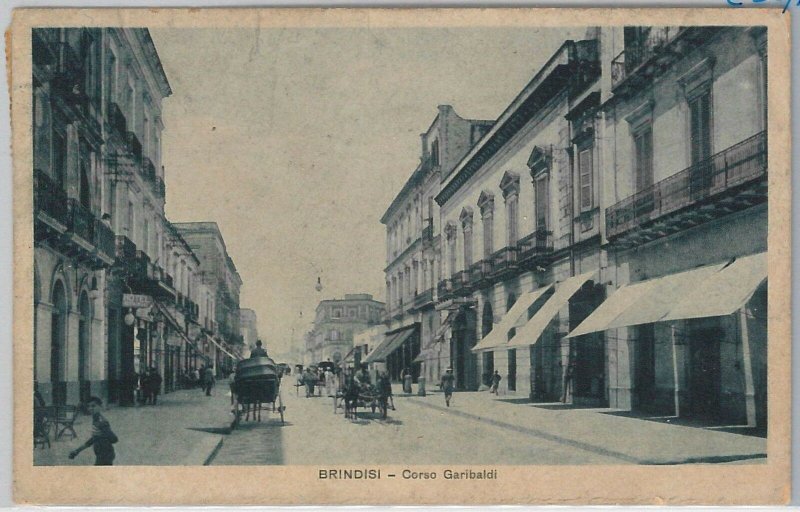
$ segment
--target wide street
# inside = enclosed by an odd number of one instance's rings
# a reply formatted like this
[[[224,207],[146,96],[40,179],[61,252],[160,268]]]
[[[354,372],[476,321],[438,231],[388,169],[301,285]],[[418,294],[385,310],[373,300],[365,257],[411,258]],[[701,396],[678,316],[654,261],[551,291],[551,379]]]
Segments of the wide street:
[[[262,422],[244,422],[226,438],[212,465],[290,464],[295,465],[322,464],[628,464],[707,462],[763,462],[766,449],[765,439],[757,437],[608,414],[609,409],[575,409],[559,404],[528,404],[517,399],[495,398],[485,392],[457,393],[450,408],[445,407],[443,395],[437,392],[422,397],[395,395],[396,410],[389,410],[389,419],[381,420],[378,415],[360,408],[358,420],[345,419],[340,409],[334,415],[332,399],[327,397],[305,398],[303,392],[297,397],[294,386],[285,386],[283,397],[286,408],[286,424],[281,426],[279,416],[273,413],[262,414]]]

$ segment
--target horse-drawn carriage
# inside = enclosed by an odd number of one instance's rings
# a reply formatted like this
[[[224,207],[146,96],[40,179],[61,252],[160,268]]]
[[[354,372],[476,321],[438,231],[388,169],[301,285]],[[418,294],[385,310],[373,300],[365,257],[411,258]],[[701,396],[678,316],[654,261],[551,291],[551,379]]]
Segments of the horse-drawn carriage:
[[[253,420],[261,422],[262,406],[271,406],[271,411],[279,413],[282,425],[284,421],[284,412],[285,408],[282,403],[280,388],[281,373],[274,361],[270,357],[263,356],[242,360],[237,363],[235,378],[231,389],[234,399],[234,410],[235,418],[231,427],[236,428],[244,413],[246,422],[252,413]],[[265,408],[269,413],[270,407]]]
[[[334,401],[334,413],[339,403],[344,406],[345,419],[357,419],[358,411],[359,407],[371,409],[372,413],[379,411],[381,419],[386,419],[388,415],[388,394],[379,383],[375,385],[367,383],[359,383],[356,379],[347,379],[341,391]]]

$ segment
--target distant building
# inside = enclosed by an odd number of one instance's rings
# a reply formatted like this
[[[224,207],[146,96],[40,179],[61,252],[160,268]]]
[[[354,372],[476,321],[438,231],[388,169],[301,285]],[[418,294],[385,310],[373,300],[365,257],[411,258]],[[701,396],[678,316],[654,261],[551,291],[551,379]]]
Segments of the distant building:
[[[243,346],[243,338],[240,331],[240,311],[239,298],[242,281],[228,252],[223,237],[216,222],[191,222],[189,223],[174,223],[175,227],[197,256],[200,262],[200,273],[202,282],[210,292],[206,300],[215,302],[213,308],[215,315],[211,329],[207,329],[211,335],[210,341],[219,349],[215,354],[215,365],[218,371],[227,370],[233,366],[235,358],[241,353]]]
[[[240,310],[240,329],[243,340],[243,356],[245,357],[249,356],[249,352],[255,347],[255,344],[258,339],[257,318],[255,311],[251,309],[244,308]],[[263,348],[267,351],[267,340],[262,340]]]
[[[317,307],[315,320],[312,329],[305,337],[306,350],[303,363],[307,365],[329,360],[336,363],[343,361],[353,348],[354,335],[364,329],[382,323],[385,307],[384,303],[374,300],[371,294],[346,294],[343,299],[331,299],[321,301]]]

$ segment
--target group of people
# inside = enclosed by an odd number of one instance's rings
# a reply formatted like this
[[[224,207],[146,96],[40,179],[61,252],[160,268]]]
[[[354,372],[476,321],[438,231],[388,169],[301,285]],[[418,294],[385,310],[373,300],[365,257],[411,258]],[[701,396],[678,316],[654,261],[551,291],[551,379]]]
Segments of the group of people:
[[[161,387],[163,380],[161,375],[155,367],[151,367],[145,370],[140,376],[141,401],[143,404],[156,405],[158,397],[160,393]]]
[[[325,389],[327,396],[332,397],[336,395],[337,386],[339,378],[339,368],[336,373],[329,368],[324,368],[320,367],[315,370],[311,368],[306,368],[302,373],[298,373],[297,378],[297,386],[305,388],[307,398],[314,396],[316,391],[321,395],[323,387]]]

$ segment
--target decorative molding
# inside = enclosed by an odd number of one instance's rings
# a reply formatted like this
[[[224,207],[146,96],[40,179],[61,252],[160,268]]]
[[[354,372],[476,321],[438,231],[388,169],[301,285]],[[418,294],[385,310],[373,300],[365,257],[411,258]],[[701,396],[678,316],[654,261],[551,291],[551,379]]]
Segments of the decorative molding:
[[[690,100],[701,94],[707,92],[710,88],[713,81],[713,71],[715,59],[712,55],[703,59],[676,80],[679,85],[683,88],[685,96]]]
[[[503,175],[500,183],[500,187],[503,193],[504,198],[508,199],[509,196],[514,195],[518,195],[520,188],[520,179],[518,174],[510,171],[506,171]]]
[[[649,98],[637,107],[628,115],[624,118],[626,122],[628,122],[632,131],[636,131],[641,125],[648,123],[652,124],[655,99]]]
[[[528,159],[527,164],[530,170],[532,177],[547,171],[550,168],[552,159],[552,154],[550,150],[535,145]]]
[[[480,209],[482,217],[487,217],[493,215],[494,205],[494,194],[487,190],[483,190],[480,195],[478,199],[477,205]]]
[[[467,206],[463,208],[460,214],[459,219],[464,230],[471,229],[473,222],[473,212],[472,208]]]

